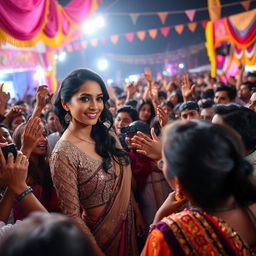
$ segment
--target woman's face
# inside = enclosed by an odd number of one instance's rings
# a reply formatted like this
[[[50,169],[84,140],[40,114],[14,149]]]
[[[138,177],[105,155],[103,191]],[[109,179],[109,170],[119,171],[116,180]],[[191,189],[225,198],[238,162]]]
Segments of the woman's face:
[[[178,98],[176,92],[173,91],[170,96],[169,99],[169,100],[174,106],[178,104]]]
[[[164,105],[162,108],[165,113],[169,116],[173,114],[173,110],[167,105]]]
[[[46,121],[46,125],[48,130],[51,131],[56,132],[55,123],[57,120],[58,122],[58,118],[54,112],[50,112]]]
[[[14,118],[11,125],[11,129],[14,133],[15,130],[20,124],[25,123],[26,120],[24,116],[23,115],[19,115],[15,117]]]
[[[47,153],[48,141],[47,136],[47,132],[45,128],[44,131],[42,135],[40,137],[36,145],[32,151],[32,154],[40,156],[42,155],[46,155]]]
[[[104,108],[103,93],[100,86],[97,82],[90,80],[83,83],[78,91],[74,94],[68,103],[63,103],[65,110],[70,112],[72,118],[72,122],[84,126],[92,126],[96,124]]]
[[[151,117],[151,109],[149,104],[144,104],[140,110],[139,113],[139,119],[142,121],[147,122]]]
[[[9,144],[13,143],[13,141],[8,129],[4,128],[5,127],[0,127],[0,143],[4,143],[7,142]]]

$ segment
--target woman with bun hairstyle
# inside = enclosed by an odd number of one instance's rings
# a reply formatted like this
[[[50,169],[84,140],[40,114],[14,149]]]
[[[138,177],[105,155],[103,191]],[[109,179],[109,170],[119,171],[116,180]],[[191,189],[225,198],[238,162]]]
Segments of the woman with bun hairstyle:
[[[74,220],[88,236],[93,245],[95,255],[137,255],[136,248],[136,236],[134,232],[134,221],[131,203],[131,172],[127,154],[121,147],[116,135],[111,130],[113,123],[113,118],[107,106],[109,96],[102,78],[93,71],[86,69],[79,69],[70,73],[63,81],[60,87],[54,104],[56,113],[60,120],[64,131],[62,136],[55,146],[51,158],[50,165],[54,185],[56,189],[62,212]]]
[[[164,129],[163,142],[163,155],[164,165],[163,170],[168,183],[174,190],[156,214],[153,224],[144,249],[144,255],[198,255],[202,256],[215,255],[256,255],[256,190],[254,177],[252,176],[253,168],[244,158],[244,147],[237,133],[232,129],[222,125],[212,124],[197,120],[177,121],[169,125]]]

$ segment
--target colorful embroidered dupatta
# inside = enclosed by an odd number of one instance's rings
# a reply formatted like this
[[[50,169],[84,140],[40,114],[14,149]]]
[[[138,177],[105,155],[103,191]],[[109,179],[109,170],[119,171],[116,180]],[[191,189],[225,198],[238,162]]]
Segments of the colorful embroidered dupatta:
[[[149,256],[163,255],[167,256],[176,255],[183,256],[187,255],[214,256],[220,255],[225,256],[239,256],[237,255],[249,256],[256,255],[246,244],[241,238],[238,233],[233,230],[227,223],[202,211],[192,209],[190,210],[185,210],[179,213],[168,216],[153,226],[151,230],[144,249],[144,255]]]

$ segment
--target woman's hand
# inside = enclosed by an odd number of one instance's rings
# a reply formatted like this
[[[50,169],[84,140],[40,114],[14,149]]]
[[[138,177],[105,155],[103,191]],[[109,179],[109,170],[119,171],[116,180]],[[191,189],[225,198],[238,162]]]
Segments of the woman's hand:
[[[44,108],[47,103],[50,102],[51,98],[52,98],[53,94],[49,92],[47,85],[42,85],[38,87],[36,91],[36,106],[40,108]]]
[[[21,147],[21,151],[29,158],[31,153],[36,145],[37,145],[37,143],[43,133],[44,129],[44,127],[40,125],[41,119],[38,117],[34,117],[36,118],[30,118],[27,123],[25,127],[24,131],[21,138],[21,143],[22,143]]]
[[[29,163],[27,157],[20,152],[19,151],[16,158],[14,161],[14,157],[12,153],[8,154],[7,162],[5,159],[1,151],[0,152],[0,162],[1,166],[0,171],[0,178],[8,187],[8,189],[12,191],[15,196],[16,194],[16,196],[20,194],[28,188],[26,182],[28,171],[28,167]]]
[[[153,128],[151,128],[151,135],[153,139],[152,139],[143,133],[141,132],[137,132],[137,134],[131,139],[133,148],[134,147],[137,148],[136,151],[137,152],[141,154],[145,155],[155,160],[160,160],[162,157],[162,152],[161,154],[162,147],[160,142],[158,138],[155,133]]]
[[[155,216],[153,223],[154,224],[156,223],[165,217],[166,217],[173,213],[178,212],[184,207],[187,200],[188,199],[184,198],[178,201],[175,200],[175,193],[177,192],[173,191],[175,192],[170,193],[166,200],[158,210]]]
[[[142,215],[140,211],[141,210],[137,211],[136,210],[135,217],[135,223],[137,234],[137,236],[141,237],[145,235],[147,231],[147,229],[146,224]]]
[[[157,114],[159,121],[160,127],[163,128],[168,122],[168,116],[165,112],[162,107],[158,106],[157,109]]]

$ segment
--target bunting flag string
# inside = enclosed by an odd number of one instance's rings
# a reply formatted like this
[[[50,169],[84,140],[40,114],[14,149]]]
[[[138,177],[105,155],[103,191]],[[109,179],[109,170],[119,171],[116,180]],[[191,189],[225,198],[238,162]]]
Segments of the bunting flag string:
[[[74,50],[86,49],[90,44],[93,48],[98,46],[100,42],[104,45],[106,45],[108,39],[111,43],[116,44],[119,40],[121,36],[124,36],[127,40],[128,42],[132,42],[135,38],[136,37],[141,41],[143,41],[147,35],[147,34],[153,39],[157,39],[155,38],[159,35],[158,31],[163,37],[167,37],[172,29],[173,29],[180,35],[182,34],[186,26],[193,33],[196,29],[199,23],[202,27],[204,30],[206,26],[208,21],[206,20],[202,20],[204,21],[192,22],[185,24],[180,24],[176,25],[157,28],[150,29],[146,30],[140,30],[140,31],[124,33],[120,34],[112,35],[106,38],[107,37],[89,39],[80,41],[81,42],[74,42],[67,45],[62,46],[62,48],[59,47],[58,49],[60,52],[64,46],[68,52],[72,52]]]
[[[208,6],[206,7],[192,9],[186,10],[166,11],[160,12],[144,12],[136,13],[114,12],[107,12],[106,15],[119,16],[130,16],[131,19],[133,24],[136,25],[137,21],[140,16],[147,16],[158,15],[162,24],[165,24],[166,18],[171,14],[185,14],[188,18],[190,22],[193,22],[195,16],[197,12],[206,11],[208,11],[210,16],[214,19],[218,17],[220,17],[222,7],[223,8],[232,7],[238,5],[242,5],[247,12],[250,8],[251,3],[256,1],[256,0],[246,0],[238,2],[223,4],[221,4],[219,0],[208,0]]]

